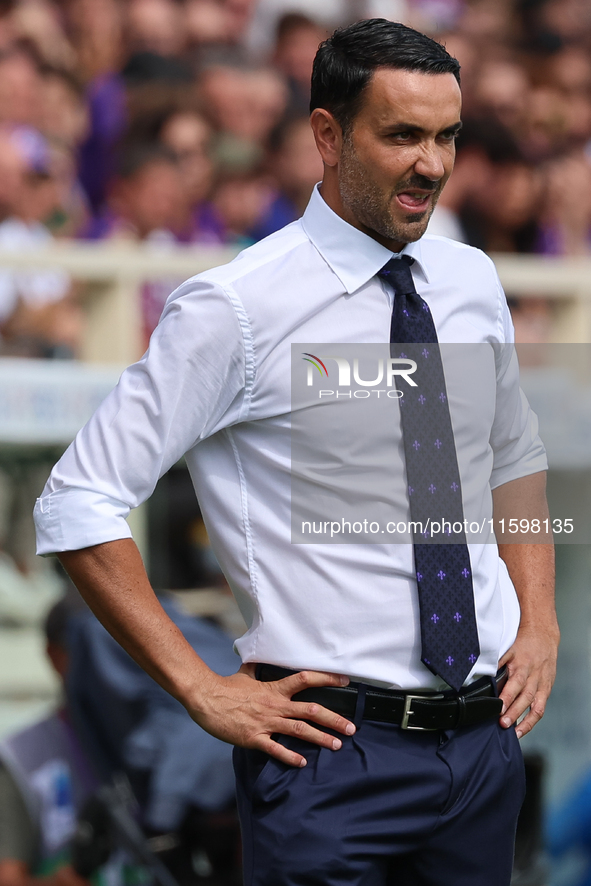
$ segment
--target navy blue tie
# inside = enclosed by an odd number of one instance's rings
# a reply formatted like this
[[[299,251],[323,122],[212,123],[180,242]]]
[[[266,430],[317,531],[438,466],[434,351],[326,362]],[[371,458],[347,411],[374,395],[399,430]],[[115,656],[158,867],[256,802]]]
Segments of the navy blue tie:
[[[418,386],[406,390],[400,402],[401,419],[411,519],[414,523],[413,542],[421,625],[421,659],[428,668],[456,690],[461,688],[480,653],[475,613],[471,563],[465,533],[453,533],[454,543],[429,543],[428,521],[444,519],[449,527],[464,521],[460,478],[444,374],[435,326],[429,307],[416,290],[410,268],[413,261],[408,255],[389,261],[378,274],[393,287],[395,293],[390,335],[391,357],[406,357],[416,361],[418,370],[412,375]],[[422,524],[423,535],[416,524]]]

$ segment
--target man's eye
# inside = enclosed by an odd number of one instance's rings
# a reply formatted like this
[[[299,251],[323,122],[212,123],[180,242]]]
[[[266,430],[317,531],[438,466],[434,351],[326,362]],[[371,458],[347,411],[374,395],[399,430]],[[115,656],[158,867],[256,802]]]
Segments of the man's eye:
[[[411,137],[411,133],[407,131],[401,131],[403,132],[398,132],[393,134],[393,137],[398,140],[406,141],[407,140]]]
[[[455,131],[446,131],[441,134],[442,138],[447,141],[455,141],[459,135],[459,131],[453,130]]]

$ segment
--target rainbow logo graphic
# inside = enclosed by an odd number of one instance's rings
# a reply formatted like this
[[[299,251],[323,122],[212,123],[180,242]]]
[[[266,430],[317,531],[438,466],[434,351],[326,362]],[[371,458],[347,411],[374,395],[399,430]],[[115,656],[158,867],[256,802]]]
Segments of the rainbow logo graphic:
[[[325,365],[320,358],[314,355],[309,353],[303,352],[304,354],[303,359],[307,362],[311,364],[319,371],[322,376],[328,377],[328,372]],[[311,375],[310,380],[309,384],[311,384]]]

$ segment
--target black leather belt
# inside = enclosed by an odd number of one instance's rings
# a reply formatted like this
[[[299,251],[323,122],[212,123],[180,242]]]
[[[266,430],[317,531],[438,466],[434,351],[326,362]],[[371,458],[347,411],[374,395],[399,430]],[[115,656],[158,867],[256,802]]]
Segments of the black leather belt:
[[[499,716],[502,708],[502,701],[497,697],[507,680],[506,668],[501,668],[494,681],[488,677],[480,678],[457,693],[453,690],[436,693],[416,690],[412,693],[396,690],[378,689],[367,685],[363,719],[393,724],[407,730],[430,731],[453,729],[463,726],[474,725]],[[292,697],[293,701],[317,703],[350,720],[354,719],[357,703],[358,685],[352,684],[345,687],[322,687],[305,689]],[[273,682],[297,672],[292,670],[268,664],[258,664],[256,678],[263,682]],[[496,681],[496,693],[492,683]]]

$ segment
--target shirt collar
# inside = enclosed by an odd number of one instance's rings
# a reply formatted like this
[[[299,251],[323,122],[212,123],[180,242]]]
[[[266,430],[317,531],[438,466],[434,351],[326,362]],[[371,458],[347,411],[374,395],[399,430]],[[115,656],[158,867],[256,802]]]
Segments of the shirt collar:
[[[393,253],[375,240],[351,225],[335,213],[322,198],[318,184],[314,189],[302,219],[304,230],[313,244],[340,280],[348,293],[352,294],[371,279],[393,257]],[[415,261],[413,268],[428,284],[429,278],[422,255],[421,240],[406,244],[400,254],[409,254]]]

